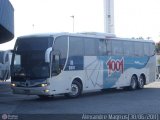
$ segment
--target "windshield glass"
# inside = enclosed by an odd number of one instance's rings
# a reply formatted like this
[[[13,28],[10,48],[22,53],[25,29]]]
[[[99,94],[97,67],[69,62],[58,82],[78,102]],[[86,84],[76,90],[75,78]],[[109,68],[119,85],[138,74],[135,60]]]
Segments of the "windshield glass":
[[[3,59],[4,56],[4,52],[2,51],[0,51],[0,63],[4,63],[3,62],[4,57]]]
[[[30,38],[26,38],[18,39],[16,45],[15,44],[15,49],[12,61],[12,78],[16,80],[21,79],[19,80],[39,79],[45,78],[49,77],[49,63],[46,63],[45,60],[45,53],[48,47],[52,46],[50,39],[47,37],[43,37],[37,38],[39,37],[33,38],[34,37]]]

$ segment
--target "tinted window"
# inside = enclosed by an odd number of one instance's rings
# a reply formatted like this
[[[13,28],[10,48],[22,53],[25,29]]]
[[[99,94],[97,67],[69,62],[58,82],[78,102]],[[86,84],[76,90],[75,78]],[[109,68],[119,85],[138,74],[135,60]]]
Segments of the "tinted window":
[[[122,41],[115,40],[115,42],[113,39],[112,44],[112,54],[115,55],[123,55],[123,46]]]
[[[144,43],[144,55],[149,56],[150,50],[150,43]]]
[[[69,47],[70,56],[83,56],[84,54],[84,45],[83,38],[81,37],[70,37],[69,46]]]
[[[107,53],[107,45],[106,40],[102,39],[99,39],[99,44],[98,49],[99,55],[106,55]]]
[[[15,57],[14,64],[17,65],[21,65],[21,56],[16,54],[15,53]]]
[[[5,57],[5,62],[9,62],[9,54],[7,53]]]
[[[4,51],[0,52],[0,63],[3,63],[4,56],[4,52],[2,52]]]
[[[144,47],[142,42],[135,42],[134,45],[135,56],[143,56],[144,54]]]
[[[129,56],[133,56],[134,54],[134,49],[133,42],[125,41],[123,42],[124,54],[124,55]]]
[[[67,36],[61,36],[57,38],[56,38],[54,46],[53,50],[54,48],[54,51],[60,52],[60,53],[61,57],[60,55],[61,59],[65,59],[64,58],[66,59],[67,55],[67,51],[68,45]]]
[[[85,46],[84,44],[85,48],[85,55],[88,56],[96,56],[97,55],[96,44],[96,43],[98,40],[94,38],[84,38],[84,42]]]
[[[112,40],[108,40],[106,41],[107,43],[107,55],[111,55],[112,53]]]
[[[38,50],[46,50],[47,48],[52,46],[52,38],[46,37],[30,37],[26,38],[20,38],[17,40],[16,47],[18,48],[15,48],[19,51],[23,51]]]
[[[150,56],[154,55],[155,53],[155,44],[154,43],[150,43],[150,53],[149,51]]]

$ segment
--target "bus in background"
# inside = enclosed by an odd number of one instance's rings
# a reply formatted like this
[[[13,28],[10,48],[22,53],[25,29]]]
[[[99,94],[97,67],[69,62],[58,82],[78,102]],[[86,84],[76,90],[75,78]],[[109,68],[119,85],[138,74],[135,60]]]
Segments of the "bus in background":
[[[23,36],[18,38],[14,47],[11,65],[11,86],[14,94],[18,94],[37,95],[42,98],[47,97],[58,94],[64,94],[69,97],[74,98],[80,96],[84,91],[93,90],[101,90],[109,88],[127,88],[131,90],[141,89],[147,84],[155,81],[156,58],[155,55],[155,44],[153,41],[149,40],[132,39],[122,38],[114,37],[116,36],[110,34],[94,33],[73,33],[75,34],[67,33],[52,34]]]
[[[6,51],[0,51],[0,79],[1,81],[5,81],[9,79],[10,77],[10,68],[11,58],[12,54],[11,54],[10,50]]]
[[[160,79],[160,55],[157,51],[156,56],[156,80],[159,81]]]

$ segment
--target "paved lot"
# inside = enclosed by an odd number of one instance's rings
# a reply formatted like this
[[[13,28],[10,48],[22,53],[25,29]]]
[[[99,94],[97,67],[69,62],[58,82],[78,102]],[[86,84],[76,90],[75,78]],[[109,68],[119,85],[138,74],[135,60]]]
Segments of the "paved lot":
[[[104,114],[108,113],[119,114],[119,113],[124,114],[139,114],[156,113],[154,114],[160,113],[160,82],[157,82],[147,85],[144,89],[140,90],[133,91],[115,90],[109,90],[105,92],[101,92],[99,91],[91,93],[87,93],[83,94],[80,98],[74,99],[68,99],[63,96],[57,96],[57,97],[45,100],[40,99],[36,96],[20,95],[15,95],[11,93],[11,88],[10,90],[9,84],[0,82],[0,114],[5,114],[3,113],[12,114]]]

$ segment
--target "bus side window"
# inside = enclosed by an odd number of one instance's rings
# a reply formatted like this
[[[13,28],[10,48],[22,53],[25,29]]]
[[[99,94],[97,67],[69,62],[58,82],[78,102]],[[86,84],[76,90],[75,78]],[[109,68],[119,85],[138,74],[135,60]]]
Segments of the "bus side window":
[[[107,54],[107,49],[106,40],[102,39],[100,39],[99,42],[98,51],[99,55],[103,55],[102,56]]]
[[[4,56],[3,52],[0,51],[0,63],[4,64],[3,63],[3,56]]]
[[[135,56],[143,56],[144,54],[144,46],[142,42],[135,42],[134,45],[134,50],[135,54],[134,52]]]
[[[112,42],[112,54],[115,55],[123,55],[123,46],[122,41],[114,40]]]
[[[5,57],[5,63],[9,61],[9,54],[7,53]]]
[[[144,55],[146,56],[150,56],[150,53],[149,55],[150,51],[150,43],[144,43]]]
[[[111,40],[107,40],[106,42],[107,46],[106,50],[107,48],[107,55],[112,55],[112,41]]]
[[[93,38],[84,38],[85,54],[85,56],[97,56],[96,43],[97,39]]]
[[[156,55],[155,54],[155,44],[154,43],[150,43],[150,53],[149,51],[150,56]]]
[[[52,60],[52,74],[59,74],[61,70],[60,65],[60,55],[57,51],[57,53],[53,53]]]
[[[123,43],[124,53],[125,56],[133,56],[134,55],[134,51],[133,42],[128,41],[124,41]]]
[[[83,38],[81,37],[75,37],[71,36],[70,38],[69,45],[69,55],[72,56],[83,56],[84,54],[84,47]]]
[[[59,36],[61,37],[57,37],[55,41],[54,48],[53,47],[54,51],[59,51],[60,55],[60,65],[62,69],[64,67],[67,56],[68,41],[67,38],[68,40],[67,36]]]

